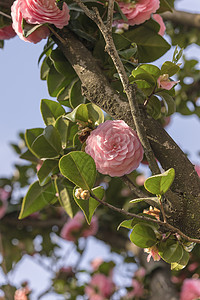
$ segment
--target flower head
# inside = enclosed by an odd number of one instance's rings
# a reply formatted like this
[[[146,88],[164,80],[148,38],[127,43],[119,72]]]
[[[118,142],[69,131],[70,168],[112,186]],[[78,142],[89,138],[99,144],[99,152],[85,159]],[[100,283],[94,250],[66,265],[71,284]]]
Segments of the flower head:
[[[104,275],[105,274],[97,273],[99,274],[94,274],[94,276],[92,277],[90,282],[88,286],[86,286],[85,291],[90,300],[104,300],[108,298],[108,300],[113,293],[114,291],[114,283],[113,283],[111,278]]]
[[[192,300],[199,299],[200,297],[200,279],[185,279],[183,283],[180,295],[180,300]]]
[[[179,84],[179,81],[170,81],[169,76],[168,74],[164,74],[160,76],[159,77],[157,80],[158,88],[163,88],[161,89],[169,90],[174,87],[174,84],[175,86],[178,82]]]
[[[158,249],[154,246],[153,246],[149,248],[146,248],[145,247],[144,252],[150,253],[149,254],[147,257],[147,262],[149,262],[151,258],[152,257],[154,261],[159,261],[160,259],[160,255],[158,253]]]
[[[90,225],[89,225],[86,223],[84,215],[80,212],[78,212],[73,219],[70,219],[66,222],[61,231],[61,237],[66,240],[75,242],[77,241],[79,237],[83,237],[87,238],[88,236],[95,235],[98,229],[98,224],[96,216],[93,216],[92,220]]]
[[[116,176],[120,177],[131,172],[136,169],[139,165],[143,157],[143,149],[138,137],[135,131],[128,126],[124,121],[120,120],[113,121],[108,120],[104,123],[99,125],[97,129],[93,130],[89,137],[87,138],[85,152],[89,154],[94,160],[98,171],[103,174],[107,174],[113,177]]]
[[[160,25],[160,29],[158,33],[159,34],[162,36],[164,35],[166,28],[162,18],[159,14],[153,14],[153,19]]]
[[[13,30],[12,25],[8,25],[10,26],[5,26],[1,28],[0,29],[0,40],[7,40],[14,37],[16,34],[17,33]]]
[[[128,3],[121,1],[118,2],[119,6],[123,13],[127,18],[128,20],[128,24],[133,26],[134,25],[138,25],[143,23],[151,17],[151,14],[156,12],[160,5],[160,1],[158,0],[138,0],[136,3],[131,1]]]
[[[44,23],[54,24],[58,28],[62,29],[66,25],[68,24],[70,16],[69,15],[69,10],[67,5],[64,1],[63,6],[61,11],[56,4],[56,0],[16,0],[13,4],[11,8],[11,14],[13,22],[13,28],[18,35],[22,40],[30,42],[37,43],[48,36],[50,32],[47,26],[42,26],[40,27],[27,37],[23,36],[22,22],[23,18],[28,24],[46,24]]]

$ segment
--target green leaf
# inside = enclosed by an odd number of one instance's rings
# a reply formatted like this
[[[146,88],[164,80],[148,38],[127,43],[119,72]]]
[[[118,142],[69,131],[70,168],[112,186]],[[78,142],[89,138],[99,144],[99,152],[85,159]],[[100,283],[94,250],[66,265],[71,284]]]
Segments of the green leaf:
[[[74,189],[74,194],[73,192],[74,198],[75,200],[78,205],[84,213],[85,216],[88,223],[89,225],[91,222],[91,220],[94,213],[96,209],[100,204],[98,201],[91,197],[87,200],[80,199],[76,198],[75,193],[75,192],[78,187],[77,185]],[[92,190],[95,196],[101,200],[103,199],[104,193],[104,189],[100,186],[93,189]]]
[[[51,97],[56,97],[60,90],[67,86],[70,82],[69,78],[65,77],[64,75],[60,73],[55,69],[54,65],[53,64],[50,68],[50,69],[47,76],[47,81],[48,91]]]
[[[174,179],[175,175],[175,170],[172,168],[161,174],[152,176],[146,179],[145,183],[144,184],[145,187],[150,193],[158,195],[161,195],[167,192],[167,191],[170,187]]]
[[[34,141],[37,137],[43,133],[44,129],[42,128],[34,128],[30,129],[27,129],[25,133],[25,138],[26,144],[30,151],[34,154],[32,150],[32,145]]]
[[[36,138],[31,146],[31,150],[40,158],[53,158],[57,157],[62,149],[61,141],[59,133],[56,128],[51,125],[50,125],[46,127],[41,135]]]
[[[122,227],[129,229],[132,229],[133,227],[132,223],[133,219],[129,219],[131,220],[125,220],[120,223],[117,228],[117,230],[119,230],[121,226]]]
[[[60,135],[62,144],[62,149],[63,149],[67,148],[69,136],[70,130],[73,124],[63,116],[61,116],[56,120],[55,127],[58,131]]]
[[[139,66],[141,67],[140,68],[144,70],[148,73],[152,75],[153,76],[156,81],[157,79],[160,75],[161,74],[161,70],[156,66],[151,64],[143,64]]]
[[[94,161],[91,156],[84,152],[79,151],[75,151],[69,153],[61,158],[59,163],[59,167],[62,174],[76,185],[80,187],[85,190],[91,190],[91,189],[94,185],[96,178],[96,166]]]
[[[161,13],[166,12],[164,11],[169,11],[173,12],[172,7],[173,9],[173,1],[175,0],[160,0],[160,7],[156,13],[160,14]]]
[[[39,180],[39,184],[42,186],[49,182],[51,180],[51,176],[59,173],[58,164],[58,160],[48,159],[46,159],[43,163],[41,167],[37,173],[38,178]]]
[[[81,81],[79,80],[75,80],[72,85],[70,90],[69,101],[70,104],[72,108],[74,108],[78,106],[80,104],[85,102],[85,99],[83,95],[82,96],[81,87]]]
[[[151,62],[159,58],[164,54],[170,49],[170,45],[157,33],[154,27],[156,26],[155,22],[152,21],[154,20],[150,20],[132,30],[127,31],[124,35],[127,39],[131,41],[136,43],[138,48],[138,56],[139,62]]]
[[[170,116],[172,114],[176,111],[176,104],[173,98],[166,92],[158,92],[155,94],[161,97],[162,97],[163,100],[167,111],[166,116]]]
[[[132,231],[130,235],[130,240],[137,246],[143,248],[148,248],[156,244],[157,241],[155,232],[154,231],[150,226],[143,224],[138,224],[134,226]]]
[[[59,196],[58,197],[59,201],[61,205],[65,210],[67,214],[68,214],[70,218],[73,218],[78,211],[79,209],[75,201],[74,202],[73,194],[74,184],[73,184],[65,178],[56,178],[55,182],[56,190]]]
[[[51,63],[52,63],[49,58],[48,56],[46,57],[45,57],[42,63],[40,70],[40,79],[42,80],[46,80],[47,78],[47,76],[49,72]]]
[[[62,115],[66,114],[65,113],[65,111],[63,107],[58,103],[54,101],[46,99],[42,99],[41,101],[41,105],[40,106],[41,112],[44,122],[47,126],[50,125],[55,125],[56,119]]]
[[[88,120],[88,110],[86,104],[81,104],[77,106],[72,112],[67,114],[65,117],[71,121],[73,122],[80,121],[87,122]]]
[[[64,55],[62,51],[58,48],[54,49],[56,50],[52,50],[51,54],[49,56],[52,61],[57,72],[61,74],[66,78],[70,81],[69,82],[77,76],[73,68]]]
[[[133,204],[133,205],[144,201],[149,204],[153,206],[157,206],[160,205],[159,199],[156,197],[147,197],[145,198],[139,198],[131,200],[129,203]]]
[[[92,103],[87,103],[89,104],[86,104],[88,112],[88,116],[89,120],[91,120],[94,125],[97,126],[102,123],[104,122],[104,115],[102,109],[100,108],[96,105]]]
[[[115,46],[118,51],[126,48],[131,45],[131,41],[128,39],[123,35],[115,33],[112,34],[115,45]]]
[[[190,256],[188,252],[184,250],[183,253],[183,255],[181,259],[177,262],[171,263],[171,270],[173,270],[178,271],[183,269],[188,263]]]
[[[48,183],[48,184],[44,186],[40,186],[39,182],[37,181],[32,184],[31,184],[25,197],[24,197],[19,218],[20,219],[24,218],[35,212],[40,210],[46,206],[50,203],[56,200],[55,196],[56,192],[55,187],[53,183]]]
[[[180,69],[180,67],[174,63],[170,61],[167,61],[162,65],[161,70],[161,74],[168,74],[169,76],[170,77],[176,74]]]
[[[20,158],[23,159],[30,161],[34,163],[38,163],[39,161],[37,157],[28,149],[27,151],[20,155]]]
[[[183,248],[179,242],[172,240],[168,239],[170,240],[164,241],[166,242],[161,242],[158,248],[159,252],[159,254],[162,258],[164,260],[168,263],[175,263],[180,261],[183,255]]]
[[[153,94],[149,100],[147,106],[147,113],[155,119],[156,119],[160,118],[161,114],[161,103],[159,99],[155,96]]]
[[[22,26],[23,36],[26,38],[30,35],[35,31],[41,27],[43,26],[47,26],[44,24],[34,25],[27,23],[25,19],[23,17],[22,19]]]

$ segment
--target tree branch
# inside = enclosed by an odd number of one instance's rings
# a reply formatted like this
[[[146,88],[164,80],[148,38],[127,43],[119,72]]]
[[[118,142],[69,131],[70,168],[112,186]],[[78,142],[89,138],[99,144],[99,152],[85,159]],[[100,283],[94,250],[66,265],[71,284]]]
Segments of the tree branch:
[[[173,12],[164,12],[162,15],[163,19],[171,21],[176,24],[181,24],[185,26],[200,28],[200,14],[196,14],[182,11],[173,10]]]

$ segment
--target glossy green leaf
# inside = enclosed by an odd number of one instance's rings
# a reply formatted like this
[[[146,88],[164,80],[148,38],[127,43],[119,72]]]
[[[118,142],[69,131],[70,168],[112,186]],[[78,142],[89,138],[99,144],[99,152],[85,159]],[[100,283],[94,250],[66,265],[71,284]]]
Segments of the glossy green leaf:
[[[74,198],[76,202],[81,209],[84,213],[85,216],[88,223],[89,225],[91,222],[91,220],[94,213],[96,209],[100,204],[98,201],[91,197],[87,200],[80,199],[76,198],[75,193],[75,192],[78,187],[77,185],[74,189]],[[103,199],[104,193],[104,189],[100,186],[93,189],[92,190],[92,194],[93,192],[95,196],[101,200]]]
[[[120,223],[117,228],[117,230],[119,230],[121,226],[122,227],[129,229],[132,229],[134,225],[132,225],[132,223],[133,219],[129,219],[131,220],[125,220]]]
[[[188,252],[184,250],[183,253],[183,255],[181,259],[177,262],[171,263],[171,269],[177,271],[182,270],[188,263],[190,256]]]
[[[172,168],[161,174],[152,176],[146,179],[145,183],[144,184],[145,187],[150,193],[158,195],[161,195],[167,192],[167,191],[170,187],[174,179],[175,175],[175,170]]]
[[[47,78],[48,72],[49,74],[50,67],[52,63],[49,58],[50,57],[46,56],[43,61],[40,69],[40,79],[42,80],[46,80]]]
[[[173,12],[172,7],[173,9],[173,4],[174,0],[160,0],[160,7],[157,12],[157,13],[161,14],[160,13],[166,12],[164,11],[169,11]]]
[[[34,154],[37,156],[35,153],[33,153],[32,146],[33,143],[36,138],[43,133],[44,129],[42,128],[34,128],[30,129],[27,129],[25,133],[25,138],[26,144],[30,151]]]
[[[22,26],[23,36],[26,38],[35,31],[43,26],[45,26],[45,24],[34,25],[32,24],[27,23],[25,19],[23,17],[22,20]]]
[[[134,226],[132,231],[130,235],[130,240],[137,246],[143,248],[148,248],[156,244],[157,240],[156,235],[154,231],[150,226],[143,224],[138,224]]]
[[[50,125],[46,127],[41,135],[36,138],[31,146],[31,150],[40,158],[53,158],[57,157],[62,149],[61,141],[59,133],[56,128],[51,125]]]
[[[54,66],[57,71],[58,72],[63,75],[71,81],[72,79],[76,77],[76,74],[70,63],[68,61],[61,50],[58,48],[57,47],[54,51],[53,49],[49,57],[53,62]]]
[[[72,112],[67,114],[66,117],[68,119],[73,122],[80,121],[87,122],[89,117],[88,114],[88,110],[86,104],[81,104],[77,106]]]
[[[75,108],[80,104],[85,102],[85,99],[83,95],[82,96],[81,87],[81,81],[79,80],[76,81],[75,80],[70,90],[69,101],[70,104],[72,108]]]
[[[151,74],[157,81],[157,79],[160,75],[161,74],[161,70],[156,66],[151,64],[143,64],[139,66],[141,67],[140,68],[144,70],[148,73]]]
[[[153,229],[158,229],[159,227],[159,225],[155,222],[143,219],[139,219],[135,217],[132,220],[132,227],[133,227],[137,224],[143,224],[149,226]],[[157,219],[153,216],[149,215],[145,213],[139,213],[138,216],[143,216],[149,218],[147,219],[151,219],[155,220]]]
[[[66,114],[65,113],[65,111],[63,107],[57,102],[50,100],[46,99],[42,99],[41,102],[40,106],[41,112],[44,122],[47,126],[50,125],[55,125],[56,119],[62,115]]]
[[[50,69],[47,76],[47,81],[48,91],[51,97],[56,97],[60,90],[67,86],[70,82],[69,78],[65,77],[64,75],[60,73],[55,69],[54,65],[51,65]]]
[[[92,103],[87,103],[89,104],[86,104],[88,112],[88,117],[91,122],[92,120],[92,123],[96,126],[104,122],[104,115],[102,109],[100,108],[96,105]]]
[[[39,161],[37,157],[28,149],[27,151],[20,155],[20,158],[23,159],[27,160],[34,163],[38,163]]]
[[[51,180],[51,176],[55,174],[58,174],[59,172],[58,164],[58,160],[48,159],[46,159],[43,163],[38,172],[37,173],[38,178],[39,180],[39,184],[42,186],[49,182]]]
[[[70,218],[73,218],[77,212],[78,212],[79,208],[74,200],[73,195],[74,184],[70,182],[70,181],[63,177],[64,178],[56,178],[55,182],[56,190],[59,196],[58,197],[59,201],[61,205],[65,210],[67,214],[68,214]]]
[[[134,205],[135,204],[139,203],[144,201],[145,202],[153,206],[158,205],[159,205],[159,199],[156,197],[148,197],[144,198],[139,198],[131,200],[129,203]]]
[[[53,183],[48,183],[48,184],[44,186],[40,186],[39,182],[37,181],[32,184],[31,184],[25,197],[24,197],[19,218],[20,219],[24,218],[35,212],[40,210],[46,206],[50,203],[56,200],[56,195],[55,197],[56,192],[55,187]]]
[[[170,61],[167,61],[162,65],[161,70],[161,74],[168,74],[169,76],[170,77],[174,75],[179,71],[180,67],[174,63]]]
[[[149,100],[147,106],[147,113],[155,119],[158,119],[161,115],[161,103],[159,99],[155,96],[153,94]]]
[[[178,261],[182,259],[184,249],[183,248],[179,242],[171,240],[168,240],[164,242],[161,242],[158,248],[159,252],[159,254],[162,258],[164,260],[169,263],[171,263],[180,262]]]
[[[168,94],[170,93],[164,92],[157,92],[156,94],[159,96],[161,96],[163,100],[166,107],[167,112],[166,115],[166,116],[170,116],[172,114],[176,111],[176,104],[174,100],[171,95]]]
[[[79,151],[75,151],[69,153],[61,158],[59,164],[60,170],[62,174],[76,185],[80,187],[85,190],[91,190],[91,189],[94,185],[96,178],[96,166],[94,161],[91,156],[84,152]]]
[[[61,139],[62,147],[64,149],[66,148],[68,144],[68,140],[71,126],[72,126],[72,123],[63,116],[61,116],[56,120],[55,127],[58,131],[60,135]]]

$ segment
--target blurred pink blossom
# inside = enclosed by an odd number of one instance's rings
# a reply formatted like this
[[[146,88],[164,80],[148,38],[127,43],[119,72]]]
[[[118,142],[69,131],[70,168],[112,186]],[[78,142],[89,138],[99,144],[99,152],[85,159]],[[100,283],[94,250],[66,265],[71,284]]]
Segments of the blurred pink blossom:
[[[97,273],[96,275],[95,273],[88,285],[86,286],[85,291],[86,294],[89,298],[89,300],[101,300],[110,299],[110,296],[113,294],[115,286],[110,277],[107,277],[103,274]]]
[[[180,300],[195,300],[200,298],[200,279],[185,279],[182,286],[180,296]]]
[[[138,175],[136,178],[136,184],[140,186],[143,186],[146,179],[146,177],[142,174],[143,175]]]
[[[200,166],[199,165],[195,165],[195,169],[199,177],[200,177]]]
[[[102,258],[98,257],[97,257],[91,261],[91,265],[94,271],[98,270],[99,266],[104,262]]]
[[[162,18],[159,14],[153,14],[153,19],[160,25],[160,29],[158,33],[159,34],[162,36],[164,35],[166,28]]]
[[[141,284],[138,280],[134,279],[132,281],[133,290],[128,293],[127,294],[125,297],[127,299],[134,299],[134,297],[142,297],[144,293],[144,289],[143,284]]]
[[[157,80],[158,88],[163,88],[161,89],[169,90],[174,87],[174,84],[175,86],[178,82],[179,84],[179,81],[170,81],[169,76],[168,74],[164,74],[160,76],[159,77]]]
[[[19,289],[15,291],[14,300],[28,300],[27,294],[28,295],[30,293],[30,289],[26,286],[26,287]]]
[[[0,40],[7,40],[14,37],[16,34],[12,27],[12,25],[8,25],[10,26],[7,26],[0,28]]]
[[[119,177],[130,173],[138,167],[143,157],[144,152],[141,144],[137,135],[135,131],[131,128],[122,120],[110,121],[112,120],[107,120],[107,121],[99,125],[96,129],[92,131],[89,137],[87,138],[85,152],[89,154],[94,160],[98,171],[103,174],[107,174],[113,177],[118,176]]]
[[[118,2],[119,6],[123,13],[127,18],[128,20],[128,24],[133,26],[134,25],[138,25],[143,23],[151,17],[151,14],[156,12],[160,5],[160,1],[158,0],[139,0],[135,3],[132,2],[128,3],[120,1]],[[120,20],[119,22],[125,22]]]
[[[142,278],[146,275],[146,271],[145,268],[141,267],[134,273],[134,277]]]
[[[61,29],[68,24],[70,16],[69,15],[69,10],[67,5],[64,1],[63,6],[61,11],[56,4],[56,0],[16,0],[13,4],[11,8],[11,14],[13,22],[13,28],[20,38],[25,41],[30,42],[37,43],[49,36],[50,32],[47,26],[42,26],[36,30],[26,38],[23,35],[22,22],[23,18],[29,24],[46,24],[44,23],[54,24],[56,27]]]
[[[149,248],[145,248],[144,251],[145,252],[149,253],[149,255],[147,257],[147,262],[149,262],[151,258],[152,257],[154,261],[159,261],[161,257],[160,256],[158,253],[158,249],[154,246],[153,246]]]
[[[190,264],[189,263],[188,269],[190,272],[194,272],[199,266],[199,263],[198,262],[194,262]]]
[[[61,231],[61,237],[66,240],[75,242],[77,241],[79,237],[83,237],[87,238],[88,236],[95,235],[98,229],[98,224],[97,217],[95,216],[93,216],[92,220],[90,225],[87,224],[84,216],[82,212],[79,211],[75,216],[73,219],[70,219],[66,222]]]

